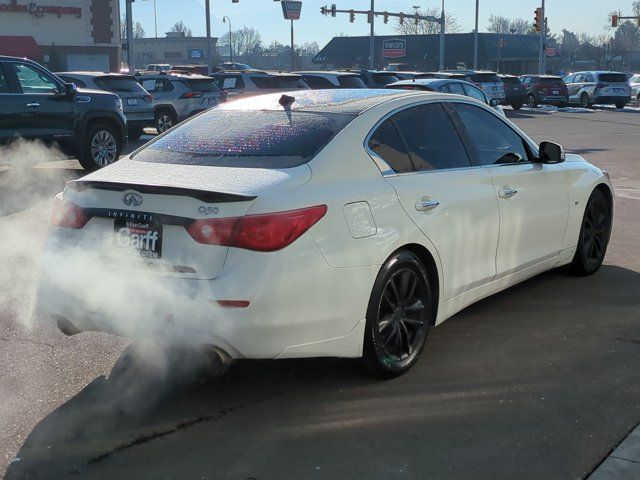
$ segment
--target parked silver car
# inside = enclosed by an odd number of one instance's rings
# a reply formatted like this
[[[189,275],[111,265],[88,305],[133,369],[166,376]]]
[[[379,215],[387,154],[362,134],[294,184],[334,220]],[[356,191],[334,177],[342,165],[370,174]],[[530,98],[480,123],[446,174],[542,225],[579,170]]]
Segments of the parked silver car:
[[[158,133],[162,133],[187,118],[203,111],[218,104],[226,101],[227,95],[216,83],[211,77],[199,75],[172,73],[160,73],[158,74],[142,74],[137,77],[138,81],[153,97],[154,114],[155,118],[154,123]]]
[[[245,96],[291,90],[305,90],[310,88],[303,80],[300,74],[273,72],[269,72],[258,70],[243,70],[241,71],[223,71],[212,74],[212,76],[218,85],[232,96],[236,96],[241,95]]]
[[[568,91],[568,100],[570,104],[578,104],[584,108],[588,108],[596,104],[613,104],[619,109],[623,108],[630,101],[631,95],[631,89],[629,81],[625,73],[610,71],[586,71],[572,73],[564,78]]]
[[[74,84],[80,88],[109,91],[121,97],[124,112],[127,122],[129,140],[136,140],[140,138],[144,128],[154,126],[154,109],[152,103],[153,98],[136,80],[134,76],[116,73],[90,72],[77,71],[73,72],[61,72],[56,74],[65,82]]]

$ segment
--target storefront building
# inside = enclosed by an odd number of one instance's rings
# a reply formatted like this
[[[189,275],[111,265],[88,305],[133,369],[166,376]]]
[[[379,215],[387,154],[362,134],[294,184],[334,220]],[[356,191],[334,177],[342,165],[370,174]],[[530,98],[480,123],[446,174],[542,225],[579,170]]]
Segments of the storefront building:
[[[0,55],[26,57],[41,63],[54,71],[90,70],[97,71],[119,71],[119,0],[0,0]]]

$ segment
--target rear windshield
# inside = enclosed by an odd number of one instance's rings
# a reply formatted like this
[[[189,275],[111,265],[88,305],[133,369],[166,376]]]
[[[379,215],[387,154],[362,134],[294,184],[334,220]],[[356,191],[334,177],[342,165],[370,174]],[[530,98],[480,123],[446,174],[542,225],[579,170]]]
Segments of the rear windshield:
[[[365,84],[359,76],[355,75],[338,75],[338,80],[340,87],[345,88],[366,88]]]
[[[217,92],[221,90],[219,86],[218,86],[213,79],[188,79],[183,81],[192,91],[201,92]]]
[[[290,111],[242,111],[214,109],[187,122],[153,142],[134,156],[134,160],[159,163],[254,168],[288,168],[306,163],[355,117],[343,114]]]
[[[472,82],[477,83],[500,83],[501,81],[499,77],[494,73],[478,73],[471,75]]]
[[[542,77],[544,78],[539,78],[535,80],[535,84],[536,83],[544,85],[551,85],[560,83],[564,83],[563,79],[559,77]]]
[[[113,92],[124,93],[140,93],[145,91],[140,84],[136,81],[134,77],[127,77],[115,76],[111,77],[105,76],[101,77],[95,78],[95,82],[101,89]]]
[[[600,81],[606,82],[619,83],[625,83],[628,81],[626,75],[622,73],[604,73],[598,75]]]
[[[289,89],[304,88],[307,86],[302,79],[302,77],[294,76],[265,76],[261,77],[250,77],[256,86],[261,89]]]
[[[520,82],[520,80],[518,78],[514,77],[503,77],[502,80],[505,85],[512,85],[519,84]]]
[[[373,76],[374,81],[379,84],[384,85],[385,85],[399,81],[398,76],[397,78],[394,74],[384,73],[374,73]]]

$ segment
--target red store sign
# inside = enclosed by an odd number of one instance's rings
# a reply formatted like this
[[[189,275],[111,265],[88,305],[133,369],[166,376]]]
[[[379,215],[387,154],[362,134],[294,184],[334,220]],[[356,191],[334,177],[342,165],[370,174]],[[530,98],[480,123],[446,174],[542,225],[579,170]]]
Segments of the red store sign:
[[[51,14],[56,15],[60,18],[64,15],[72,15],[80,19],[82,15],[82,8],[80,7],[61,6],[53,5],[42,5],[32,2],[25,4],[19,4],[17,0],[12,0],[8,3],[0,3],[0,13],[28,13],[36,17],[42,17],[46,14]]]

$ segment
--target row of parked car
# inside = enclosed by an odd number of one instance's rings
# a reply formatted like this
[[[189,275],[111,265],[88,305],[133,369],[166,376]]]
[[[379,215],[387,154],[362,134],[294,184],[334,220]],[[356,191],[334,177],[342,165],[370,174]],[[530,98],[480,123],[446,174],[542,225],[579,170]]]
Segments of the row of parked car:
[[[76,156],[87,170],[98,168],[117,159],[127,139],[139,139],[145,127],[155,127],[159,134],[187,118],[234,97],[305,89],[370,88],[390,88],[428,90],[469,96],[490,105],[503,113],[500,105],[510,104],[514,109],[546,103],[561,105],[572,103],[586,107],[600,103],[610,103],[622,108],[632,97],[639,100],[640,75],[632,77],[630,82],[623,72],[576,72],[564,78],[546,75],[507,76],[488,71],[454,70],[438,72],[415,72],[364,70],[270,72],[247,68],[218,71],[209,76],[182,70],[155,69],[135,74],[95,72],[60,72],[54,74],[31,60],[12,57],[0,57],[0,142],[18,136],[58,143],[66,152]]]

